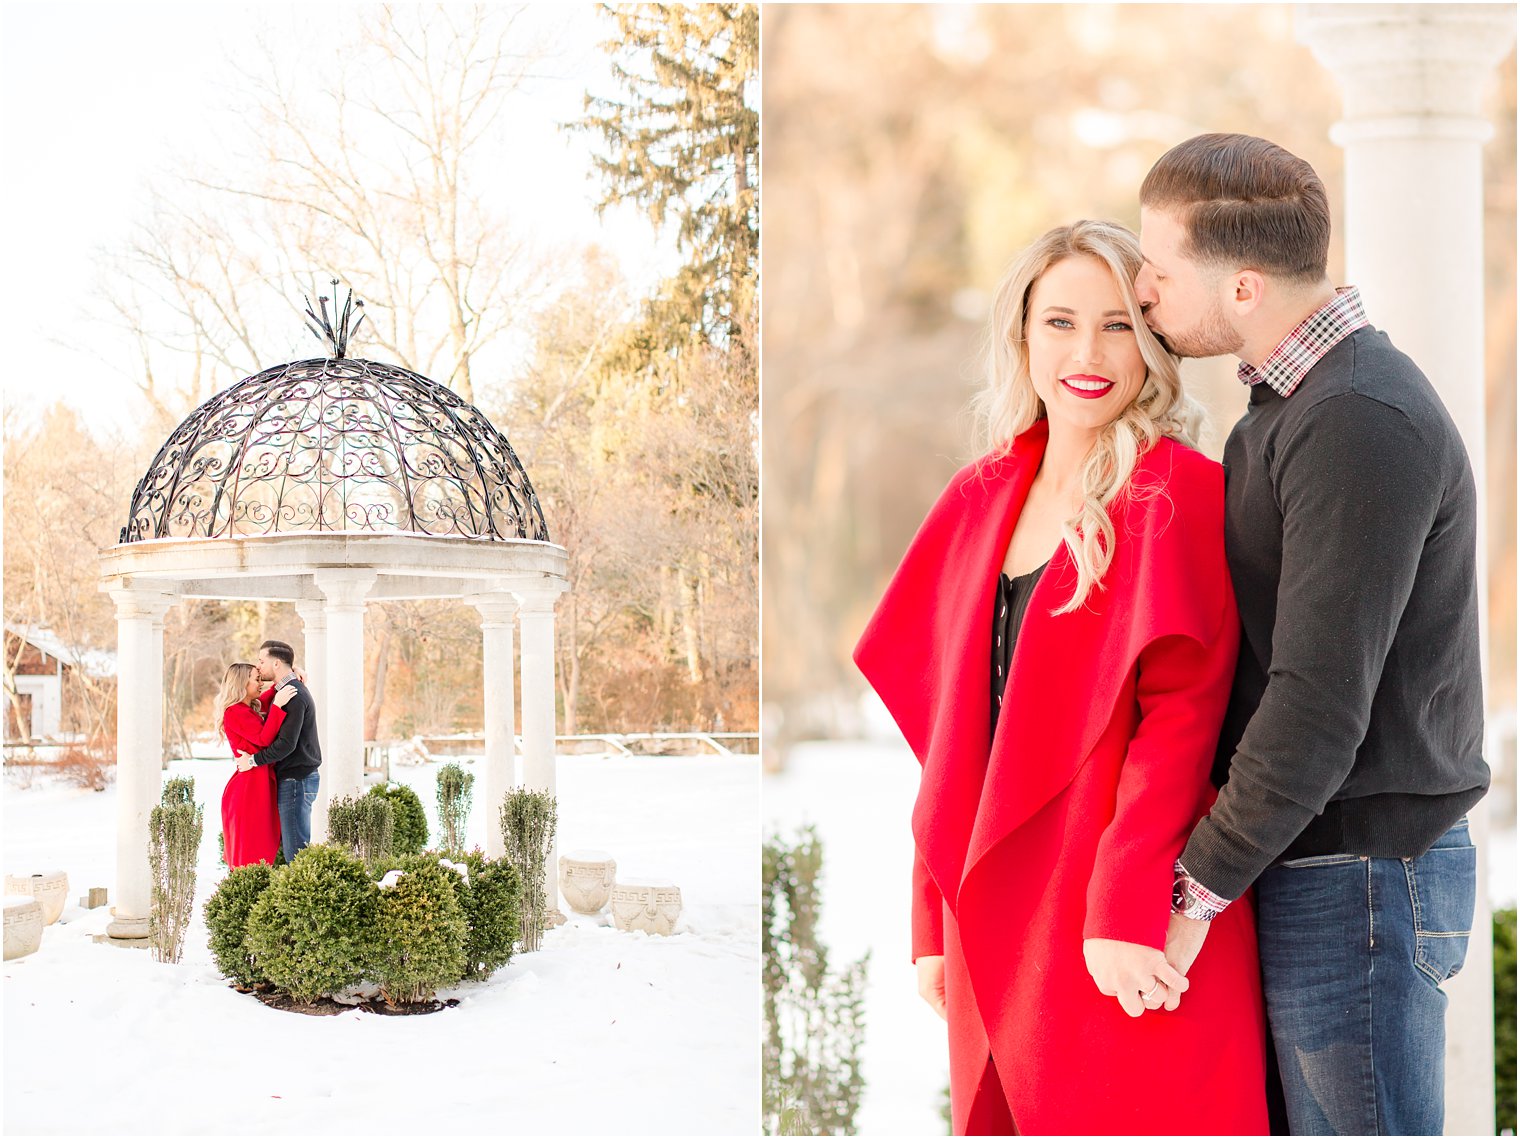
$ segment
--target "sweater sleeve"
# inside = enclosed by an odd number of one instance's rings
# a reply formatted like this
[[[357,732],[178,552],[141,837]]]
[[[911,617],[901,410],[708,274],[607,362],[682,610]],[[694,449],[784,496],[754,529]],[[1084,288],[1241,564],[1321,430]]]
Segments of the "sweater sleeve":
[[[256,765],[272,764],[284,759],[295,749],[310,704],[300,692],[286,704],[284,711],[285,715],[284,721],[272,743],[256,752],[253,757]]]
[[[916,962],[920,957],[943,955],[943,897],[915,844],[915,856],[912,880],[912,900],[911,931],[912,960]]]
[[[1211,811],[1196,827],[1181,858],[1190,874],[1214,894],[1238,898],[1324,808],[1348,777],[1369,724],[1372,703],[1442,496],[1440,476],[1413,426],[1400,411],[1361,394],[1347,393],[1324,401],[1279,448],[1271,474],[1283,520],[1282,560],[1267,686],[1231,760],[1228,779]]]

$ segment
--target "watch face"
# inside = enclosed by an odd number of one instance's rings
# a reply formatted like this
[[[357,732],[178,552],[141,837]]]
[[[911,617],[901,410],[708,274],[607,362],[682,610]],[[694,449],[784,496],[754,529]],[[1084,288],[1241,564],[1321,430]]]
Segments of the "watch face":
[[[1186,878],[1180,876],[1175,879],[1172,894],[1172,908],[1174,912],[1182,912],[1187,908],[1188,900],[1186,890]]]

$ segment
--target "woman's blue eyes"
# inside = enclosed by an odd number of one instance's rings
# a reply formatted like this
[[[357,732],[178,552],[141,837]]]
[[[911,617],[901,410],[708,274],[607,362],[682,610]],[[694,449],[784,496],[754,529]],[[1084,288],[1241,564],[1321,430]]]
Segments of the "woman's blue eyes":
[[[1133,326],[1127,322],[1121,321],[1108,322],[1104,327],[1104,331],[1133,331]],[[1074,327],[1071,321],[1063,317],[1048,318],[1045,323],[1050,326],[1068,328]]]

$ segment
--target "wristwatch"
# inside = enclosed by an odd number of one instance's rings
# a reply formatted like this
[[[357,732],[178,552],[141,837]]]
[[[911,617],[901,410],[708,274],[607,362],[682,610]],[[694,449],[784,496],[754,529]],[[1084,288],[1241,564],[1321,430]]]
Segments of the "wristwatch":
[[[1179,860],[1174,867],[1175,875],[1172,893],[1172,915],[1192,920],[1211,921],[1228,906],[1228,901],[1215,895],[1190,876]]]

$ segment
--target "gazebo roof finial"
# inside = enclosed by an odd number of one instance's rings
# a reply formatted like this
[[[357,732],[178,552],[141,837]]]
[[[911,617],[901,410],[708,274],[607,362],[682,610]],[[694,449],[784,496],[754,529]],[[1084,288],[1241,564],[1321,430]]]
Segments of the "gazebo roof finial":
[[[320,318],[313,309],[309,297],[303,295],[306,305],[307,326],[318,339],[327,345],[332,359],[345,359],[348,342],[363,322],[364,314],[360,312],[350,328],[350,321],[356,309],[363,309],[363,300],[355,301],[352,288],[339,311],[337,299],[337,289],[340,283],[336,277],[330,281],[333,288],[333,311],[336,318],[336,328],[329,318],[327,306],[330,298],[319,295]]]

